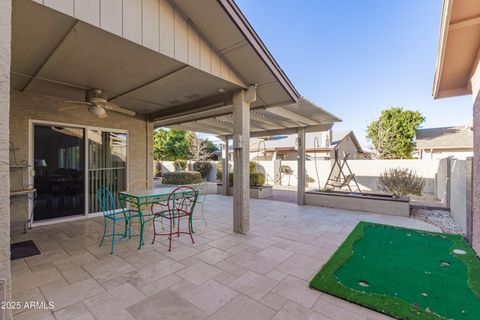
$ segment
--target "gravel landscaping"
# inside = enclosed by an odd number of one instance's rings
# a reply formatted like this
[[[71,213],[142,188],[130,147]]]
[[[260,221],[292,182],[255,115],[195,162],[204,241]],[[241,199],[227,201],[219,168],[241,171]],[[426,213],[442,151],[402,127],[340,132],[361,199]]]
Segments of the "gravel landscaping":
[[[452,217],[449,211],[441,210],[424,209],[416,208],[412,208],[411,213],[411,218],[412,218],[426,222],[441,228],[443,232],[451,234],[464,234],[460,227],[457,223]]]

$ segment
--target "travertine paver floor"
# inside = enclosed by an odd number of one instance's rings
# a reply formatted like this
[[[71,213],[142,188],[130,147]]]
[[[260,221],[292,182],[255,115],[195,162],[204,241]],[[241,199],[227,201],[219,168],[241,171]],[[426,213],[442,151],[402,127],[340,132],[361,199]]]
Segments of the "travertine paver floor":
[[[194,222],[196,244],[191,244],[187,235],[175,239],[172,252],[167,252],[167,237],[159,237],[154,245],[150,245],[151,225],[147,227],[146,246],[140,250],[136,250],[137,238],[118,242],[116,255],[110,255],[108,244],[98,247],[102,219],[95,218],[34,228],[25,235],[14,235],[13,242],[31,239],[42,249],[43,254],[12,262],[12,288],[14,301],[54,301],[55,310],[14,310],[15,319],[82,319],[148,320],[155,319],[277,319],[386,319],[388,317],[308,288],[308,281],[330,257],[360,219],[408,227],[439,231],[436,227],[413,219],[307,206],[300,207],[292,203],[263,200],[251,200],[251,232],[246,235],[233,234],[232,229],[232,197],[208,196],[206,207],[207,227],[201,219]]]

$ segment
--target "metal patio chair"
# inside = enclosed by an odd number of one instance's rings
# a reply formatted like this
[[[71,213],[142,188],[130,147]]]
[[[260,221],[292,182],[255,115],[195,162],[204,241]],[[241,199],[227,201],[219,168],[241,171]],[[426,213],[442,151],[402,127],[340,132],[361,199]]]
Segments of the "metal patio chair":
[[[164,204],[163,202],[158,204],[158,206],[152,206],[152,214],[154,215],[153,222],[153,228],[154,234],[152,244],[154,243],[157,235],[167,235],[169,240],[169,251],[171,251],[172,236],[176,234],[178,238],[182,234],[189,234],[193,244],[195,243],[192,234],[192,226],[191,222],[193,213],[198,196],[198,191],[189,186],[180,186],[172,191],[167,200],[167,210],[163,210]],[[163,218],[168,220],[169,224],[169,233],[157,233],[155,220],[159,218]],[[187,231],[180,231],[180,227],[182,218],[187,219]],[[159,207],[162,210],[157,211]],[[176,226],[176,232],[174,230]]]
[[[138,211],[121,208],[117,209],[116,205],[116,201],[111,192],[107,187],[99,187],[97,190],[97,198],[100,210],[103,214],[104,221],[103,226],[103,233],[101,241],[99,245],[101,247],[106,237],[111,237],[111,253],[113,255],[116,238],[117,236],[119,240],[127,237],[131,238],[132,235],[131,230],[132,219],[139,216]],[[123,233],[116,233],[116,225],[118,221],[124,221],[124,229]],[[112,221],[112,232],[107,235],[107,221]]]

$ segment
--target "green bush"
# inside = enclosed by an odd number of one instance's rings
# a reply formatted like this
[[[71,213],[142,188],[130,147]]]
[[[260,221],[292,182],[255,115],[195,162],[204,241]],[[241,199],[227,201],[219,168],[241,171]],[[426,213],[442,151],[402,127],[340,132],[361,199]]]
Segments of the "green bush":
[[[174,163],[174,167],[175,171],[185,171],[187,166],[187,161],[185,160],[175,160]]]
[[[200,183],[202,180],[200,172],[194,171],[175,171],[177,172],[172,172],[164,173],[163,175],[162,184],[183,185],[187,185],[191,184]]]
[[[256,170],[256,163],[254,161],[250,161],[249,164],[249,171],[250,173],[254,173]]]
[[[260,187],[261,186],[265,185],[265,174],[261,173],[250,172],[250,186]],[[229,173],[229,181],[230,185],[233,185],[233,172]]]
[[[259,187],[264,185],[265,183],[265,174],[261,173],[250,173],[250,185],[253,186]]]
[[[202,178],[205,179],[207,178],[210,172],[212,167],[212,163],[207,161],[198,161],[193,164],[193,170],[199,172],[200,172]]]

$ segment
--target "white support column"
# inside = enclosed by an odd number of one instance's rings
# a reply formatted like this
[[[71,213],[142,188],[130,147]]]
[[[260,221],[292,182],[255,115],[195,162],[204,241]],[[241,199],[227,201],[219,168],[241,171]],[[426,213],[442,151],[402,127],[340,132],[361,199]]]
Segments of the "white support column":
[[[222,195],[226,196],[228,195],[229,177],[228,171],[229,165],[229,141],[228,137],[223,137],[222,139],[224,143],[224,147],[222,151]]]
[[[233,157],[234,164],[233,191],[233,232],[244,234],[249,231],[250,220],[249,203],[250,198],[249,177],[249,149],[250,127],[250,103],[255,101],[255,88],[250,86],[249,90],[243,90],[235,92],[233,96],[233,146],[234,150]]]
[[[298,131],[298,152],[297,159],[298,163],[297,168],[298,168],[297,197],[297,201],[298,205],[304,205],[305,197],[305,163],[306,159],[305,148],[305,129],[301,128]]]
[[[0,1],[0,102],[0,202],[0,287],[0,292],[2,301],[11,301],[10,240],[10,182],[9,159],[9,138],[10,132],[9,128],[10,114],[10,72],[11,50],[11,18],[12,0]],[[12,319],[11,311],[9,308],[0,308],[0,319]]]

